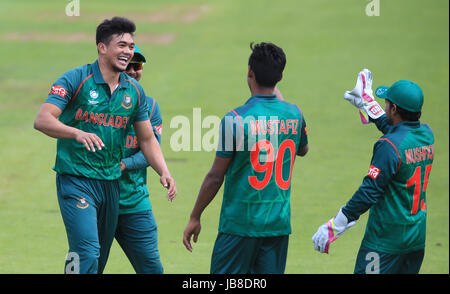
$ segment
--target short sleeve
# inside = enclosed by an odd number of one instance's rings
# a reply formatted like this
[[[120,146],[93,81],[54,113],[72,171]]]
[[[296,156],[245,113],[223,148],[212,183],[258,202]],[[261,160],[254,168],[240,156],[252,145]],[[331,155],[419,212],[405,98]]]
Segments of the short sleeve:
[[[233,157],[237,145],[236,142],[236,133],[237,129],[236,122],[236,116],[229,113],[222,119],[219,128],[219,141],[216,153],[216,156],[225,158],[229,158]]]
[[[162,117],[160,109],[158,102],[155,99],[148,97],[147,101],[149,106],[149,113],[150,121],[152,125],[155,135],[159,143],[160,141],[161,143],[162,127]]]
[[[144,121],[149,119],[149,106],[147,101],[148,100],[142,97],[146,97],[145,93],[142,87],[139,83],[136,83],[138,94],[140,96],[139,103],[136,114],[133,121],[135,122],[138,121]]]
[[[62,110],[64,110],[66,106],[75,95],[79,85],[81,84],[81,73],[76,69],[71,70],[65,73],[53,83],[47,98],[45,102],[53,104],[60,108]]]
[[[304,147],[308,144],[307,129],[306,122],[303,116],[303,114],[301,119],[300,134],[300,139],[299,148],[303,148]]]

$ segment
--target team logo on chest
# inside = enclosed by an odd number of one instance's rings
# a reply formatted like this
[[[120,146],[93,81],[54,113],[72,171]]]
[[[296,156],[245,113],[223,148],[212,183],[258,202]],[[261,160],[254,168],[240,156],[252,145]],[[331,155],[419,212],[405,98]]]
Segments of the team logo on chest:
[[[132,107],[132,100],[130,95],[126,94],[123,96],[123,100],[121,104],[124,108],[128,109]]]

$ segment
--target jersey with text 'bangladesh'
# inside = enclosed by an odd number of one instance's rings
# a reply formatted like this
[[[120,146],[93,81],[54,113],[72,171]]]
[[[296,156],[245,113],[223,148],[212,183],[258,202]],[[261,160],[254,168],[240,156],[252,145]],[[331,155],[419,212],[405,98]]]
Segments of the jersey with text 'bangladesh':
[[[119,180],[120,191],[119,214],[134,213],[152,209],[149,197],[149,192],[147,186],[147,168],[149,165],[139,147],[139,143],[133,126],[131,126],[129,131],[126,136],[124,143],[125,147],[123,151],[123,156],[122,160],[125,164],[126,168],[122,173],[122,175]],[[158,104],[156,100],[147,96],[147,103],[149,106],[149,117],[155,136],[159,143],[161,142],[162,124],[161,112]]]
[[[56,160],[54,169],[57,173],[81,176],[92,179],[111,180],[118,179],[121,175],[119,164],[122,156],[124,138],[129,128],[134,121],[143,121],[148,119],[148,108],[145,98],[145,94],[138,82],[122,72],[120,76],[119,84],[112,94],[108,85],[102,77],[97,61],[92,64],[87,64],[64,73],[53,85],[46,102],[58,106],[62,111],[59,120],[66,125],[91,133],[98,135],[105,145],[102,150],[88,151],[84,145],[72,139],[58,139]]]
[[[302,113],[297,105],[278,100],[275,95],[254,95],[245,104],[233,110],[224,116],[221,123],[217,156],[232,159],[225,176],[224,192],[218,232],[251,237],[263,237],[287,235],[291,233],[290,212],[290,183],[294,161],[299,149],[307,145],[306,126]]]
[[[358,219],[361,214],[370,209],[365,235],[361,245],[367,248],[381,252],[393,254],[401,254],[424,249],[426,233],[426,191],[434,157],[434,136],[430,127],[417,121],[406,121],[393,125],[388,125],[385,115],[375,121],[377,128],[385,134],[375,143],[370,167],[368,173],[364,178],[362,184],[342,210],[350,221]]]

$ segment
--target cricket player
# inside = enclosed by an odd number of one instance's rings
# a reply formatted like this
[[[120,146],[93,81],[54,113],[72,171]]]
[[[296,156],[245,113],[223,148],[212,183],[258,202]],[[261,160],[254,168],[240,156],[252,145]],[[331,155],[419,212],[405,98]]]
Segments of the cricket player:
[[[354,273],[359,274],[369,273],[392,274],[418,274],[423,260],[426,234],[426,191],[434,157],[434,136],[430,126],[419,122],[424,98],[420,86],[413,82],[406,80],[397,81],[391,87],[379,86],[374,93],[379,97],[385,99],[384,111],[372,97],[372,76],[370,71],[366,69],[359,73],[357,85],[353,91],[347,91],[344,97],[369,119],[362,119],[363,123],[372,121],[383,134],[374,145],[372,158],[368,172],[361,185],[344,207],[340,209],[336,216],[320,227],[312,239],[315,249],[323,253],[328,253],[330,244],[354,224],[363,213],[370,209],[366,230],[356,260]]]
[[[139,83],[125,74],[125,70],[133,56],[134,46],[133,34],[136,28],[134,23],[126,18],[115,17],[110,20],[105,20],[97,27],[96,38],[98,58],[94,63],[81,66],[64,73],[53,85],[47,99],[38,113],[34,123],[36,129],[51,137],[57,138],[57,151],[55,164],[57,192],[58,200],[68,239],[69,247],[65,270],[66,273],[102,273],[104,269],[115,233],[118,218],[120,189],[118,179],[121,175],[120,164],[123,152],[123,144],[130,127],[133,126],[142,151],[146,159],[160,176],[161,184],[168,189],[168,196],[171,200],[176,194],[176,183],[171,177],[159,145],[154,135],[149,119],[145,93]]]
[[[219,144],[215,159],[211,169],[205,177],[184,233],[183,242],[188,251],[192,251],[191,236],[196,243],[201,229],[200,217],[207,205],[212,201],[225,179],[225,185],[219,225],[219,231],[212,254],[210,274],[257,274],[284,273],[288,247],[289,236],[291,232],[290,215],[290,185],[293,166],[296,155],[305,156],[308,150],[305,120],[299,106],[277,99],[275,88],[277,83],[281,80],[286,61],[285,54],[281,48],[271,43],[261,43],[255,45],[251,44],[252,53],[249,59],[247,78],[251,96],[245,104],[232,110],[222,119],[219,136]]]
[[[119,216],[115,237],[131,263],[137,274],[163,274],[163,268],[160,258],[157,241],[157,227],[149,197],[149,192],[147,186],[147,170],[148,164],[139,146],[134,128],[132,126],[126,136],[121,165],[122,175],[119,180],[120,189]],[[147,103],[150,107],[148,113],[150,121],[152,125],[154,134],[159,143],[161,139],[162,125],[162,119],[160,109],[156,100],[150,97],[146,96]],[[142,78],[143,64],[146,63],[146,59],[135,43],[133,58],[127,66],[126,73],[131,77],[138,81]]]

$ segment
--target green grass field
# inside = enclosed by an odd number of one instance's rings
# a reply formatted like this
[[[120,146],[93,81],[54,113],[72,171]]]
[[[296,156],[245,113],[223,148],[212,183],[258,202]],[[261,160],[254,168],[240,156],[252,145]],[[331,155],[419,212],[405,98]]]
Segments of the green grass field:
[[[203,228],[193,252],[189,253],[182,244],[182,234],[203,179],[212,164],[215,152],[173,151],[170,147],[170,137],[177,129],[170,127],[171,119],[180,114],[192,119],[192,108],[201,108],[202,117],[213,115],[221,117],[231,109],[244,103],[250,96],[246,81],[250,42],[271,41],[283,48],[287,56],[287,65],[279,87],[287,100],[302,107],[308,126],[310,152],[307,156],[296,161],[292,181],[292,226],[286,272],[290,274],[352,273],[357,251],[364,233],[367,214],[350,230],[333,245],[329,255],[322,255],[313,250],[311,238],[319,226],[330,218],[354,193],[368,169],[374,143],[381,135],[373,125],[361,126],[356,109],[343,99],[343,92],[354,87],[357,73],[364,67],[371,69],[374,77],[374,86],[391,84],[400,79],[410,79],[422,85],[425,97],[422,119],[434,129],[436,155],[427,192],[428,223],[426,251],[421,273],[449,273],[449,46],[449,2],[445,0],[380,0],[380,16],[366,16],[365,9],[370,0],[290,0],[270,1],[214,0],[94,1],[80,0],[80,16],[66,16],[65,8],[69,1],[50,1],[12,0],[0,2],[0,189],[0,273],[62,273],[68,245],[57,201],[53,167],[57,142],[33,129],[33,121],[53,82],[65,71],[96,60],[97,54],[95,46],[95,28],[103,19],[118,15],[135,20],[137,27],[135,40],[148,59],[141,82],[147,93],[157,99],[161,107],[164,123],[162,145],[172,176],[177,180],[178,196],[172,204],[168,202],[155,174],[149,171],[151,199],[159,230],[159,246],[165,273],[187,274],[208,273],[211,254],[217,232],[222,190],[204,213],[202,219]],[[135,273],[124,254],[115,241],[105,273]]]

